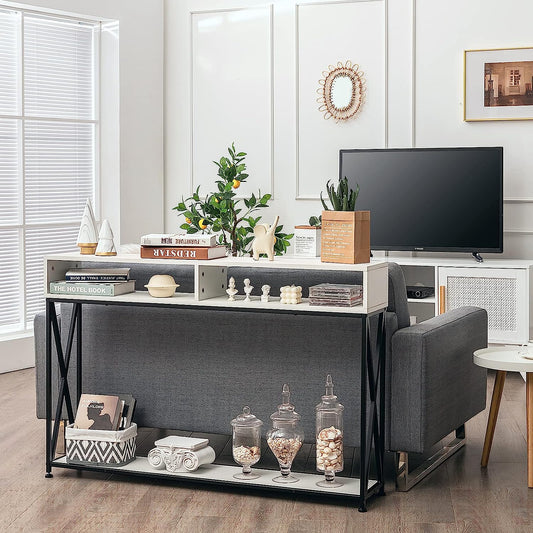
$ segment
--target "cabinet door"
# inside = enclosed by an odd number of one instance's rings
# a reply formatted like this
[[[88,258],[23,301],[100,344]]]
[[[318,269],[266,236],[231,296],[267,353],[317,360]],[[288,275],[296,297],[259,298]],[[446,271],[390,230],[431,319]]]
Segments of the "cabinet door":
[[[489,342],[496,343],[510,343],[519,344],[528,342],[529,336],[529,303],[528,298],[529,292],[527,271],[522,269],[466,268],[456,267],[452,268],[443,267],[439,269],[439,287],[444,287],[445,299],[445,310],[449,310],[464,306],[474,305],[486,309],[488,314]]]

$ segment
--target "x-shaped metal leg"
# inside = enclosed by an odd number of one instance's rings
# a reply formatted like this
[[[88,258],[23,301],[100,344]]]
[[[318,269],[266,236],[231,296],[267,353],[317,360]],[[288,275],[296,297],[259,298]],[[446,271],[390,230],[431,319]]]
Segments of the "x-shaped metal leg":
[[[74,419],[71,396],[68,381],[68,377],[74,334],[77,329],[78,337],[78,364],[80,359],[81,349],[81,304],[74,302],[65,352],[63,351],[57,315],[54,302],[47,300],[46,305],[46,473],[46,477],[52,477],[51,470],[51,464],[54,458],[59,431],[63,403],[65,403],[69,423],[73,423]],[[52,389],[51,385],[52,377],[52,333],[54,339],[60,377],[58,395],[54,421],[52,430]],[[78,378],[78,398],[81,391],[81,384]],[[82,374],[78,372],[78,377]]]

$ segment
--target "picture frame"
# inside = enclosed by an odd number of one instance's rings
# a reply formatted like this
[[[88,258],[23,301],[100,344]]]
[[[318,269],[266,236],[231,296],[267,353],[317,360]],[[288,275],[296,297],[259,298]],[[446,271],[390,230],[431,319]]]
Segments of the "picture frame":
[[[510,120],[533,120],[533,47],[516,47],[473,50],[464,50],[464,59],[463,118],[465,122]]]

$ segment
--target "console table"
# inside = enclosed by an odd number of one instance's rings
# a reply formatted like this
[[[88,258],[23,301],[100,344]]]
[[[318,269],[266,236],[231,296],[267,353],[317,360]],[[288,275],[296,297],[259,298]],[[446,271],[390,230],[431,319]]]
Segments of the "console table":
[[[46,297],[46,477],[52,477],[52,467],[101,471],[184,481],[221,484],[243,488],[274,490],[348,498],[357,502],[360,511],[366,511],[367,499],[374,495],[384,494],[384,475],[383,470],[384,448],[385,334],[384,315],[388,302],[388,268],[386,262],[376,261],[368,264],[350,265],[323,263],[316,259],[277,258],[273,261],[254,261],[250,258],[226,258],[218,260],[182,262],[194,266],[194,294],[176,293],[172,298],[152,298],[145,290],[113,297],[54,295],[48,293],[49,282],[65,279],[66,270],[83,267],[83,262],[98,262],[108,267],[117,262],[124,263],[176,264],[176,260],[149,260],[130,255],[110,257],[81,256],[77,254],[60,254],[46,257],[45,287]],[[82,351],[82,322],[83,304],[217,310],[219,312],[268,313],[343,317],[362,321],[360,378],[361,396],[360,429],[360,478],[343,478],[343,486],[336,488],[324,488],[316,486],[316,481],[323,479],[323,475],[299,473],[300,482],[288,486],[271,482],[272,470],[253,469],[262,476],[256,480],[237,480],[232,477],[241,467],[215,464],[202,466],[198,471],[175,473],[151,469],[146,457],[138,457],[130,464],[121,467],[68,464],[65,457],[56,458],[56,448],[63,405],[66,409],[70,423],[74,422],[74,408],[78,403],[82,387],[83,356]],[[363,273],[363,303],[350,308],[324,306],[314,307],[306,301],[296,305],[281,304],[278,297],[265,304],[256,296],[251,302],[229,301],[226,294],[228,267],[255,268],[343,270]],[[55,341],[56,354],[60,375],[58,400],[53,413],[51,380],[52,372],[52,337]],[[73,309],[69,327],[60,331],[55,305],[58,302],[72,303]],[[71,397],[67,381],[74,339],[76,338],[76,373],[78,398]],[[372,346],[369,319],[372,315],[378,317],[377,344]],[[368,479],[372,457],[376,466],[376,479]],[[378,362],[374,364],[375,354]]]

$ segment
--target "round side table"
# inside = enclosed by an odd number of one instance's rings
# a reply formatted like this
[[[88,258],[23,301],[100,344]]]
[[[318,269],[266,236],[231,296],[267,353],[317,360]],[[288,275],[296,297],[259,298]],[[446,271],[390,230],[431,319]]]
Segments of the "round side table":
[[[507,371],[526,372],[526,408],[527,430],[527,471],[528,487],[533,489],[533,359],[528,359],[519,355],[519,348],[501,347],[492,347],[475,351],[473,360],[476,365],[487,368],[497,370],[496,378],[493,391],[481,462],[481,467],[487,467],[495,428],[504,384]],[[529,355],[533,358],[533,350],[531,346]]]

